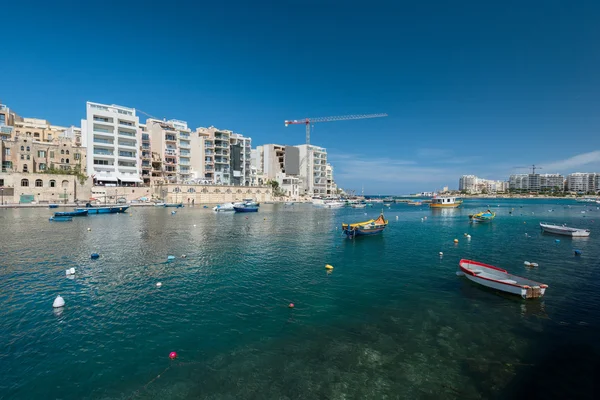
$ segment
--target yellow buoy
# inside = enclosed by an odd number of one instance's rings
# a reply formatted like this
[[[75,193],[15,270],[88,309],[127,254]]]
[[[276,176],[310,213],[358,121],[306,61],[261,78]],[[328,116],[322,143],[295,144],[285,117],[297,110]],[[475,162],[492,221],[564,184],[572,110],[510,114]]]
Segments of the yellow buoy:
[[[332,270],[334,267],[328,264],[326,264],[325,268],[329,270]]]
[[[459,242],[458,239],[454,239],[454,243],[458,243]]]

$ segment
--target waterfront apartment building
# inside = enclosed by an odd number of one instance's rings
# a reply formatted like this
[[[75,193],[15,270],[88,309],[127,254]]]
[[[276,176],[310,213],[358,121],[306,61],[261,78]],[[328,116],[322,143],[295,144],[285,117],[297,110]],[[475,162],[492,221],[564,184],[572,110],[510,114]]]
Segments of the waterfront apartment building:
[[[327,163],[327,149],[317,146],[304,144],[305,145],[294,146],[299,148],[299,156],[300,160],[299,167],[299,174],[301,178],[302,188],[305,194],[312,196],[325,196],[327,193],[327,173],[326,169]]]
[[[465,191],[468,193],[475,193],[479,178],[477,176],[473,175],[464,175],[460,177],[459,182],[459,191]]]
[[[566,187],[568,191],[582,193],[592,192],[596,192],[600,190],[600,173],[582,173],[578,172],[567,175],[567,180]]]
[[[0,104],[0,140],[7,140],[11,138],[13,134],[14,128],[14,120],[15,114],[10,111],[9,107],[3,104]]]
[[[187,122],[179,120],[170,120],[166,121],[154,119],[147,119],[146,124],[141,126],[140,130],[141,134],[142,154],[142,173],[143,177],[150,175],[161,178],[164,182],[173,183],[182,183],[190,181],[194,177],[192,173],[192,131],[187,127]],[[154,166],[157,169],[153,171],[153,156],[155,161]],[[198,151],[196,157],[200,157],[199,149]]]
[[[328,196],[337,194],[337,186],[334,180],[333,173],[334,168],[331,164],[327,163],[326,166],[326,174],[327,184],[326,193]]]
[[[503,192],[507,191],[509,186],[508,182],[497,180],[491,180],[480,178],[474,175],[463,175],[459,180],[459,190],[462,191],[473,194],[486,192],[489,193]]]
[[[562,191],[564,186],[564,176],[557,174],[514,174],[509,176],[509,188],[513,190],[526,190],[530,191],[551,190],[555,190]]]
[[[212,126],[207,128],[202,127],[196,129],[195,133],[203,143],[199,148],[204,151],[204,163],[200,167],[200,171],[197,171],[197,178],[207,183],[215,184],[230,185],[232,181],[230,151],[230,139],[233,132],[226,130],[221,130]]]
[[[140,145],[139,130],[139,121],[135,109],[116,105],[109,105],[86,102],[86,119],[81,120],[82,144],[88,149],[87,166],[88,173],[92,175],[95,183],[113,185],[123,184],[127,185],[141,183],[141,160],[139,154]]]
[[[251,185],[251,138],[242,135],[237,133],[230,133],[230,156],[231,184],[241,186],[247,186]]]
[[[300,155],[299,147],[274,144],[268,144],[259,146],[252,152],[252,165],[256,167],[259,184],[270,180],[276,180],[280,187],[280,189],[288,195],[294,197],[299,195],[301,190],[300,169],[299,171],[300,163],[299,159]]]

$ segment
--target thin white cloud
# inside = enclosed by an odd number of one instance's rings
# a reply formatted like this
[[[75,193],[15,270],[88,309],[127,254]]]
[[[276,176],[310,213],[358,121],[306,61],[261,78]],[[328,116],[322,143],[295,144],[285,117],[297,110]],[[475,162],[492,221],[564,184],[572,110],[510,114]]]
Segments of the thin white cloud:
[[[543,164],[542,167],[547,172],[551,172],[553,171],[569,173],[576,172],[599,172],[595,171],[600,168],[600,150],[580,154],[566,159]],[[575,171],[579,168],[583,168],[584,167],[591,167],[597,169],[592,171]]]
[[[416,154],[418,157],[428,158],[435,157],[442,158],[449,157],[453,155],[453,151],[449,149],[431,148],[419,148],[421,149],[417,149]]]

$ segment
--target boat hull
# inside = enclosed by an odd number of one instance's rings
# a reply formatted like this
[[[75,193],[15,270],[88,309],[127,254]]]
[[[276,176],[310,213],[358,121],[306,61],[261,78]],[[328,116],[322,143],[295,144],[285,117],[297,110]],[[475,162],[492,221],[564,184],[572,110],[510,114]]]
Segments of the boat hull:
[[[57,217],[63,217],[68,216],[72,217],[81,216],[87,216],[89,211],[86,209],[87,210],[73,211],[59,212],[55,212],[54,216]]]
[[[97,207],[81,208],[77,208],[76,211],[87,210],[89,215],[90,214],[104,214],[123,213],[130,207],[128,206],[117,206],[113,207]]]
[[[344,230],[344,234],[345,234],[350,237],[355,236],[368,236],[380,234],[385,230],[385,227],[381,227],[383,228],[379,228],[367,230],[360,229],[350,230],[348,229]]]
[[[457,208],[463,203],[444,204],[437,204],[431,203],[429,204],[430,208],[439,209],[453,208]]]
[[[462,273],[471,281],[486,287],[500,291],[521,296],[523,299],[544,297],[547,285],[509,274],[508,272],[499,268],[489,265],[469,260],[460,260],[459,267]]]
[[[234,211],[242,213],[243,211],[244,213],[251,212],[258,212],[258,207],[234,207]]]
[[[72,217],[68,216],[58,216],[54,217],[50,217],[49,220],[55,222],[67,222],[72,221]]]
[[[174,208],[183,208],[183,204],[181,203],[171,204],[173,203],[167,203],[163,205],[165,206],[163,207]]]
[[[572,228],[550,225],[540,224],[540,227],[544,233],[573,237],[589,237],[590,231],[588,230]]]

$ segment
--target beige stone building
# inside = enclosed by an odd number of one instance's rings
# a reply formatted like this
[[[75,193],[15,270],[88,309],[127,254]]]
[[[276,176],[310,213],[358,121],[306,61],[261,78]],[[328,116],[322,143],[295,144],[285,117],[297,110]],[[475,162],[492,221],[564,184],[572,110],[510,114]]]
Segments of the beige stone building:
[[[259,202],[272,201],[272,191],[271,187],[263,186],[240,186],[218,185],[196,185],[174,184],[152,186],[152,197],[162,199],[169,203],[177,203],[181,202],[187,204],[193,200],[195,204],[214,204],[226,202],[235,202],[250,198]]]
[[[84,202],[88,200],[91,190],[91,181],[89,178],[82,183],[75,175],[67,175],[36,173],[28,173],[12,172],[10,173],[0,173],[0,196],[4,204],[52,203],[72,203],[76,200]]]
[[[42,172],[54,169],[62,170],[66,171],[71,170],[78,170],[86,174],[86,149],[82,147],[75,145],[71,139],[62,137],[55,138],[52,142],[45,142],[33,140],[30,136],[26,137],[19,136],[12,140],[4,140],[0,142],[0,149],[2,165],[2,172],[10,172],[33,173]]]

